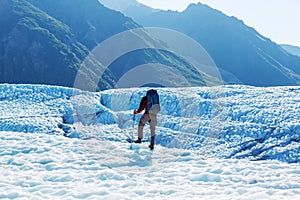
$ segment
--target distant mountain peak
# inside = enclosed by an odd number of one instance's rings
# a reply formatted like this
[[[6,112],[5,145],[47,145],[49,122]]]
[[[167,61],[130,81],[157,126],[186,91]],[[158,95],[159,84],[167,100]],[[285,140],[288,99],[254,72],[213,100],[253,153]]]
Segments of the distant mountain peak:
[[[287,53],[280,48],[280,46],[258,33],[255,29],[248,26],[241,20],[235,17],[227,15],[202,3],[192,3],[183,12],[165,11],[160,11],[146,15],[143,13],[138,17],[134,9],[127,15],[137,20],[137,22],[147,27],[160,27],[175,30],[187,35],[197,41],[209,54],[219,68],[225,82],[235,83],[237,79],[241,83],[249,85],[260,86],[295,85],[300,84],[300,59]]]
[[[137,6],[141,5],[140,3],[135,0],[99,0],[100,3],[109,8],[119,11],[123,11],[127,9],[128,7],[133,6]]]
[[[292,45],[285,44],[281,44],[283,45],[280,45],[284,50],[293,55],[300,57],[300,47]]]
[[[159,9],[155,9],[141,3],[135,0],[99,0],[99,2],[103,4],[105,6],[111,9],[122,12],[125,15],[130,17],[136,21],[138,22],[140,17],[151,15],[153,13],[161,11]]]

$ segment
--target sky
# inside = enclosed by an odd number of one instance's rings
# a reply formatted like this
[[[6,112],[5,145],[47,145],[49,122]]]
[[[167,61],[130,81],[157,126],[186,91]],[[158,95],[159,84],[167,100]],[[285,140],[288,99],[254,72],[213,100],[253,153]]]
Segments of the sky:
[[[150,6],[154,8],[166,9],[182,11],[191,3],[195,3],[200,2],[221,11],[227,15],[236,17],[244,21],[246,25],[253,27],[261,34],[279,44],[288,44],[298,46],[300,47],[300,28],[299,24],[300,14],[300,0],[218,0],[220,1],[214,0],[138,0],[139,2]]]

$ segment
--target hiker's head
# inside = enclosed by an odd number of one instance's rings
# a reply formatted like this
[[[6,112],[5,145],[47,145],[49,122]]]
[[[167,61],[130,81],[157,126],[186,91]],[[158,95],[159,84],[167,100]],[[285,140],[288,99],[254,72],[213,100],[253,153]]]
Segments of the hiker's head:
[[[151,94],[155,93],[155,90],[153,89],[149,89],[146,94],[146,96],[153,95]]]
[[[148,90],[146,94],[146,96],[149,96],[150,92],[150,90]]]

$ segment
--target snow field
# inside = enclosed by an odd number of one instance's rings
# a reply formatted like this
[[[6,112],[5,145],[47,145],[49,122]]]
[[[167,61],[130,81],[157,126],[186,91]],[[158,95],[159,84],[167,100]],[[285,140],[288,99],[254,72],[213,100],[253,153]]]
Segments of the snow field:
[[[217,159],[200,156],[189,150],[167,148],[159,146],[152,152],[148,150],[146,144],[135,144],[132,151],[129,144],[110,141],[70,139],[62,136],[29,134],[22,133],[1,132],[0,137],[1,167],[0,181],[0,198],[15,199],[54,199],[146,199],[155,198],[168,199],[172,198],[177,199],[287,199],[298,199],[300,192],[300,179],[299,175],[300,169],[298,164],[288,164],[277,161],[256,161],[229,159]]]
[[[300,193],[300,145],[300,87],[283,87],[261,88],[245,86],[227,86],[208,88],[158,88],[162,108],[157,129],[157,143],[153,152],[148,149],[149,135],[149,125],[145,127],[144,141],[141,145],[133,144],[133,149],[130,149],[131,144],[125,141],[136,136],[137,126],[140,115],[138,115],[133,127],[132,110],[137,109],[141,97],[146,94],[146,88],[121,89],[92,93],[60,87],[36,85],[17,85],[1,84],[0,92],[0,199],[154,199],[293,199],[299,199]]]

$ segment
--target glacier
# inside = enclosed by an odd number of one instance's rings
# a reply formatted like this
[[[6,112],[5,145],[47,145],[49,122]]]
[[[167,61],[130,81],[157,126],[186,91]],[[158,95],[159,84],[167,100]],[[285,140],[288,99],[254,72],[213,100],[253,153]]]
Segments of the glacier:
[[[284,87],[255,87],[240,85],[227,85],[228,86],[180,88],[157,88],[159,94],[162,109],[158,116],[157,137],[156,144],[166,148],[191,150],[198,155],[214,158],[227,158],[248,159],[252,161],[265,160],[277,160],[289,163],[300,163],[300,87],[296,86]],[[137,127],[140,114],[134,122],[132,111],[138,108],[141,97],[146,94],[146,88],[115,89],[92,93],[71,88],[41,85],[24,85],[0,84],[0,132],[25,133],[58,135],[85,140],[95,139],[101,141],[106,141],[124,143],[130,138],[137,137]],[[149,127],[145,126],[144,143],[149,140]]]
[[[262,88],[239,85],[211,87],[187,88],[158,88],[162,109],[158,116],[157,141],[154,151],[149,150],[149,124],[145,128],[145,137],[142,144],[131,144],[126,141],[136,136],[139,117],[134,121],[132,112],[139,104],[140,99],[146,92],[147,88],[115,89],[92,93],[70,88],[42,85],[22,85],[0,84],[0,199],[122,199],[126,200],[139,199],[231,199],[235,200],[278,199],[298,200],[300,195],[299,136],[299,97],[300,87],[278,87]]]

